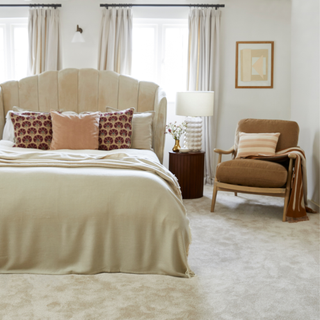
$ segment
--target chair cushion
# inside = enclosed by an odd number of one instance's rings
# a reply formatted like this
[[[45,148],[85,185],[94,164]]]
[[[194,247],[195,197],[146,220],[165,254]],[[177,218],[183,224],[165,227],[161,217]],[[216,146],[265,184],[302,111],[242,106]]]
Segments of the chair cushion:
[[[275,188],[284,187],[286,183],[287,177],[287,171],[285,167],[280,164],[273,162],[261,160],[243,159],[236,159],[232,160],[223,162],[217,166],[216,176],[218,181],[224,183],[241,185],[253,187]]]

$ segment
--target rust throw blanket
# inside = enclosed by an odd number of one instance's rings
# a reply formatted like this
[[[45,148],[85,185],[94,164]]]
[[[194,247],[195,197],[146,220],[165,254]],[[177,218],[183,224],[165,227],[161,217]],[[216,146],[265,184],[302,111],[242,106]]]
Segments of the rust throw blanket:
[[[295,147],[282,150],[277,152],[275,156],[269,156],[249,157],[251,158],[270,161],[280,162],[287,158],[289,154],[295,154],[296,158],[294,164],[294,168],[291,183],[291,190],[287,212],[286,218],[288,222],[296,222],[309,220],[306,212],[313,213],[317,213],[307,206],[307,179],[306,162],[306,158],[303,150],[299,147]]]

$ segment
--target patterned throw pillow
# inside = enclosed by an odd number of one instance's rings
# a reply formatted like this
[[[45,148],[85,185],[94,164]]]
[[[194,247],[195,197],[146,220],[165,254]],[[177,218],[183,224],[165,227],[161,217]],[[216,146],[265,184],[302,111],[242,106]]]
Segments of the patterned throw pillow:
[[[14,127],[15,143],[14,147],[27,148],[31,148],[44,150],[48,150],[50,146],[52,139],[52,124],[51,117],[50,113],[32,112],[25,112],[21,113],[13,112],[9,114]]]
[[[134,108],[130,108],[128,109],[115,112],[111,112],[101,113],[100,117],[99,130],[99,150],[103,150],[124,149],[130,148],[131,144],[132,130],[132,121],[134,110]]]
[[[144,112],[134,112],[133,117],[132,123],[133,129],[131,143],[131,148],[136,149],[141,149],[152,150],[152,128],[154,113],[154,111],[146,111]],[[106,109],[107,112],[111,112],[118,111],[117,109],[107,106]]]
[[[244,158],[250,156],[274,156],[280,133],[247,133],[239,132],[239,143],[238,150],[236,158]]]

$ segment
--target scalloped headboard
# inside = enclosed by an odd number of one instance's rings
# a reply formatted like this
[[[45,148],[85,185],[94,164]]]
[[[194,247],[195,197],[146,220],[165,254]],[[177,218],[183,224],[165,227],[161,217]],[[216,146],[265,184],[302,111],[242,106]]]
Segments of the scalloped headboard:
[[[38,75],[25,78],[18,81],[11,81],[0,84],[0,140],[2,136],[5,120],[5,114],[15,106],[28,110],[49,112],[51,110],[59,110],[80,112],[87,111],[105,111],[105,107],[108,106],[122,110],[133,106],[137,112],[149,111],[154,110],[155,112],[153,123],[153,148],[161,163],[163,162],[163,157],[165,137],[165,131],[167,107],[167,101],[164,93],[156,83],[140,81],[130,77],[121,75],[111,71],[99,71],[95,69],[64,69],[60,71],[49,71]]]

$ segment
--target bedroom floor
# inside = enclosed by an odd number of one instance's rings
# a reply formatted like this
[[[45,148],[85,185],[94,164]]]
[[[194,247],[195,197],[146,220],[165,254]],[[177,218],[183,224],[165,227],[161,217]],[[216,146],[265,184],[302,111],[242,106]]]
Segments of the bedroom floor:
[[[6,275],[0,274],[0,320],[15,319],[120,319],[193,319],[230,319],[234,320],[269,319],[286,320],[319,319],[319,292],[320,288],[319,277],[320,272],[319,261],[319,214],[309,215],[311,221],[292,224],[281,222],[283,199],[240,194],[237,198],[231,193],[218,193],[215,213],[210,213],[212,186],[206,186],[203,199],[185,200],[193,235],[193,241],[190,251],[189,264],[197,276],[191,279],[183,279],[167,276],[159,276],[120,274],[101,274],[93,276]]]

